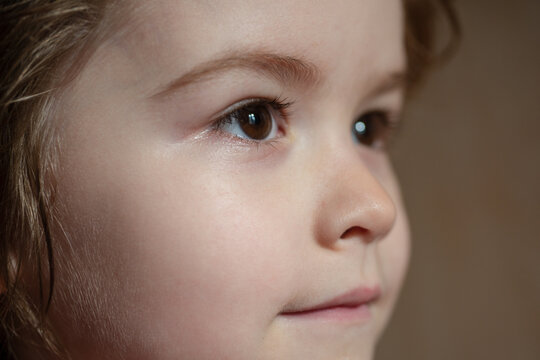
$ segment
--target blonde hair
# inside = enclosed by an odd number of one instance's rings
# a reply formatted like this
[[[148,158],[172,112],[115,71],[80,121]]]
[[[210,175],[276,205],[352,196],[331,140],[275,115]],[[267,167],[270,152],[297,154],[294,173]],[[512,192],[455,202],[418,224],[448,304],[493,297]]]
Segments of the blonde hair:
[[[0,358],[16,358],[15,347],[22,343],[26,346],[36,346],[52,356],[66,355],[56,338],[46,315],[53,298],[54,280],[54,240],[51,235],[50,225],[53,220],[51,210],[54,200],[54,170],[57,147],[53,129],[50,125],[53,121],[56,89],[61,89],[74,77],[91,51],[109,4],[104,0],[19,0],[0,5],[0,55],[0,76],[2,80],[0,100]],[[406,20],[406,49],[409,66],[409,86],[417,84],[428,67],[435,63],[433,28],[436,9],[435,0],[404,0]],[[438,0],[441,7],[457,35],[457,22],[448,0]]]
[[[76,56],[85,50],[102,14],[104,1],[81,1],[71,0],[49,1],[26,0],[11,2],[7,5],[0,5],[0,31],[3,35],[0,41],[2,90],[0,94],[0,285],[2,292],[0,299],[0,340],[2,344],[1,354],[6,357],[15,357],[13,346],[18,341],[32,342],[58,354],[60,349],[52,334],[45,315],[51,303],[54,285],[54,254],[50,226],[51,221],[49,208],[53,201],[54,189],[53,172],[55,153],[55,138],[49,125],[54,106],[54,89],[60,87],[69,80],[69,75],[75,73]],[[32,279],[31,284],[22,279]],[[59,68],[63,69],[61,78]]]

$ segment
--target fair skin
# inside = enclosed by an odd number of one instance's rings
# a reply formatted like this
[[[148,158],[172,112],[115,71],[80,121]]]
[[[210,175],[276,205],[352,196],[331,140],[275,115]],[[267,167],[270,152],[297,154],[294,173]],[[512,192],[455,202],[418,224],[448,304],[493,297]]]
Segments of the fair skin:
[[[217,2],[159,0],[136,6],[126,17],[124,26],[99,46],[60,100],[58,121],[62,153],[57,170],[57,236],[60,249],[57,286],[50,318],[75,359],[370,359],[394,306],[407,265],[409,249],[408,226],[398,187],[379,133],[373,146],[350,130],[358,118],[375,110],[397,115],[401,108],[403,88],[395,79],[405,69],[401,1],[356,0],[338,1],[221,1]],[[217,118],[252,99],[258,99],[251,112],[272,115],[271,130],[263,140],[251,139],[235,122],[215,126]],[[299,313],[355,289],[379,289],[379,295],[361,308],[341,313],[322,310],[309,318]],[[284,114],[267,103],[274,98],[291,103]]]

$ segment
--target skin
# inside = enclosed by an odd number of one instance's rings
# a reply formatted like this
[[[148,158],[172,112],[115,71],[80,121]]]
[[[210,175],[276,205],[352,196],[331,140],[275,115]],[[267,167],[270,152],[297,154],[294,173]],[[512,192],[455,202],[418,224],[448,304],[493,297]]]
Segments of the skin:
[[[350,133],[355,119],[374,108],[399,113],[403,89],[395,88],[372,96],[372,90],[392,73],[405,70],[401,3],[397,1],[224,1],[215,2],[158,0],[126,11],[123,27],[102,42],[60,100],[58,122],[62,154],[57,171],[56,228],[60,252],[57,285],[51,316],[63,342],[76,359],[372,359],[374,349],[394,306],[407,265],[410,247],[407,222],[396,179],[384,149],[358,144]],[[154,96],[176,78],[207,61],[231,52],[235,54],[270,53],[300,58],[317,68],[318,82],[283,81],[249,68],[229,69],[161,96]],[[274,111],[278,128],[274,141],[258,142],[239,138],[229,127],[215,129],[216,116],[240,101],[252,98],[274,98],[279,96],[293,102],[286,120]],[[379,299],[371,304],[368,319],[349,321],[287,318],[281,312],[316,305],[357,287],[378,285],[382,291]]]

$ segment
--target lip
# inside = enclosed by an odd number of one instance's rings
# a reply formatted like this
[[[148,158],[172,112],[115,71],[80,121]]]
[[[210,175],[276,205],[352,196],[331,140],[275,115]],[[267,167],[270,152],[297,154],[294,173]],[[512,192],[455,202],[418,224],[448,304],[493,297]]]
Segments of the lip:
[[[344,293],[327,301],[311,306],[300,308],[287,309],[281,313],[282,316],[292,319],[306,319],[334,321],[368,321],[372,316],[371,305],[378,300],[381,295],[381,291],[379,286],[362,286]]]

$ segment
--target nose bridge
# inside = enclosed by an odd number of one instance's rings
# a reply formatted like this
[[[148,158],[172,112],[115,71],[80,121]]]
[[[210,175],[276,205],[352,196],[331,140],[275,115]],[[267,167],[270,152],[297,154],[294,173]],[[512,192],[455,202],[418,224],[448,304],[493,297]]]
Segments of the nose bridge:
[[[382,238],[391,230],[396,218],[396,207],[389,194],[372,172],[357,150],[351,150],[344,146],[335,145],[320,150],[318,166],[318,173],[321,181],[315,221],[316,227],[315,231],[318,242],[326,246],[331,246],[339,240],[360,237],[363,242],[369,243]]]

